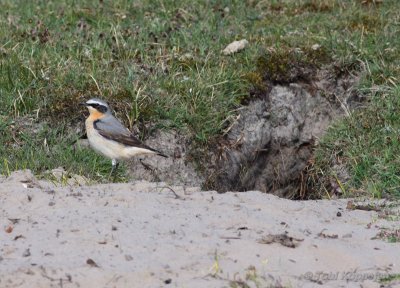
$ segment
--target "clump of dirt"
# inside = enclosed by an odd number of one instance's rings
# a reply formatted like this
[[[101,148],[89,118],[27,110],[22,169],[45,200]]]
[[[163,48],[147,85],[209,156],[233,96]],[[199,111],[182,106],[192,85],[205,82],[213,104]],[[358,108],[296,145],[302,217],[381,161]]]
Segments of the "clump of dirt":
[[[309,198],[313,195],[308,182],[307,170],[313,160],[313,150],[319,139],[334,120],[348,114],[362,100],[353,88],[358,80],[357,74],[348,73],[338,73],[337,67],[333,65],[325,65],[321,67],[310,65],[286,65],[280,60],[277,65],[269,66],[263,63],[265,73],[262,77],[265,88],[260,87],[260,81],[251,94],[251,99],[241,111],[237,120],[226,135],[218,139],[219,148],[213,152],[209,175],[205,185],[209,189],[214,189],[221,192],[228,191],[241,191],[258,190],[288,198]]]
[[[158,130],[147,138],[145,143],[169,156],[165,158],[157,156],[145,156],[133,158],[129,163],[131,168],[128,173],[130,178],[144,180],[154,182],[165,182],[169,184],[189,186],[201,186],[204,180],[197,172],[196,168],[190,160],[191,158],[188,152],[189,151],[190,143],[187,138],[173,131],[166,132]]]

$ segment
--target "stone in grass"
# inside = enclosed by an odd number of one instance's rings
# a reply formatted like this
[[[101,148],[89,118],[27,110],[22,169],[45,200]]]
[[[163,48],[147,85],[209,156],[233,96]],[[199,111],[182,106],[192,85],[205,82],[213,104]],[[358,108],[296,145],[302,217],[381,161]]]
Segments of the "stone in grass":
[[[229,55],[233,54],[242,50],[247,46],[249,42],[245,39],[241,39],[243,40],[235,41],[231,43],[227,46],[226,47],[222,52],[225,55]]]

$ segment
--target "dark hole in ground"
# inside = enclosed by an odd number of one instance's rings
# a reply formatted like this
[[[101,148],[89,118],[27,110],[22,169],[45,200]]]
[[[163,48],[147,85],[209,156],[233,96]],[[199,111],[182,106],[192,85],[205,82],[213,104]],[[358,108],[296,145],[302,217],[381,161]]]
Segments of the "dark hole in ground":
[[[313,162],[313,150],[319,139],[333,121],[347,114],[360,102],[360,98],[353,88],[359,78],[351,73],[337,73],[333,64],[323,68],[310,71],[309,67],[298,68],[286,78],[282,79],[273,79],[265,74],[263,78],[263,87],[259,85],[251,94],[251,100],[243,107],[237,120],[228,130],[226,134],[217,141],[219,149],[215,151],[211,162],[215,164],[211,169],[205,186],[209,189],[214,189],[220,192],[259,190],[292,199],[305,199],[315,197],[315,192],[309,184],[307,170]]]

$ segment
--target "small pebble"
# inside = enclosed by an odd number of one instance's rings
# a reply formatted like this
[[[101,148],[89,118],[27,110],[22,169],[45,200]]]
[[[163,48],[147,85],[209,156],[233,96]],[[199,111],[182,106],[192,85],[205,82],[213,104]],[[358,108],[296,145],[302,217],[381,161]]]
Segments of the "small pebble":
[[[31,256],[30,249],[28,249],[30,248],[26,249],[22,255],[23,257],[27,257]]]

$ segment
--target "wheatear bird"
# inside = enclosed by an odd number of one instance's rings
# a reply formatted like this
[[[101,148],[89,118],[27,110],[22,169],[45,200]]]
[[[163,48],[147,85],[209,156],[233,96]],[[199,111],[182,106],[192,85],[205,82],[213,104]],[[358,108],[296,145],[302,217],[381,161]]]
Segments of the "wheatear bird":
[[[163,157],[167,157],[166,155],[144,144],[131,133],[121,122],[114,117],[107,103],[99,99],[93,98],[82,104],[87,107],[90,113],[89,117],[85,121],[87,136],[91,147],[96,151],[112,160],[112,174],[117,168],[118,164],[118,160],[127,159],[137,155],[150,154],[155,154]]]

